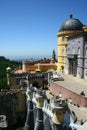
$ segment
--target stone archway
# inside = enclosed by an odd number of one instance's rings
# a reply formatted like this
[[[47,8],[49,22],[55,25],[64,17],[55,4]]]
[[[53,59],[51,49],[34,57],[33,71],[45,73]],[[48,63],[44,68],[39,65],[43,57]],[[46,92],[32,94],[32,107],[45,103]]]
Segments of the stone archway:
[[[40,88],[40,84],[36,81],[34,81],[32,85],[37,88]]]

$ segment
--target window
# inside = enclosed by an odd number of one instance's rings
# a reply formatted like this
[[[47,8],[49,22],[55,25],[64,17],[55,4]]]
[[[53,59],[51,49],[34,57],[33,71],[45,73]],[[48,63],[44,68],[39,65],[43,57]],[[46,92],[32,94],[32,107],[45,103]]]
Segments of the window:
[[[80,46],[78,49],[78,57],[80,57]]]
[[[16,84],[19,85],[22,83],[17,77],[16,82]]]
[[[85,54],[87,57],[87,46],[85,50]]]
[[[64,49],[62,49],[61,53],[62,51],[62,55],[64,55]]]
[[[78,59],[78,65],[79,65],[81,60],[80,59],[79,57]]]
[[[72,54],[75,54],[75,50],[73,46],[72,50]]]
[[[86,77],[87,76],[87,72],[85,72]]]
[[[62,57],[62,61],[64,61],[64,57]]]
[[[66,40],[65,39],[63,35],[62,37],[62,41]]]

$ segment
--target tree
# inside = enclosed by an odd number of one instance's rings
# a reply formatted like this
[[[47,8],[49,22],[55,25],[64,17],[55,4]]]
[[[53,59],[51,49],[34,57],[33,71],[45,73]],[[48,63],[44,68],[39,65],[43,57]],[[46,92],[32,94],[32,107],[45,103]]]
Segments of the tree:
[[[6,68],[9,67],[13,70],[13,69],[18,68],[21,64],[21,62],[13,61],[10,60],[5,58],[6,57],[0,56],[0,89],[8,89],[11,87],[7,85],[7,76],[6,78],[7,75]]]

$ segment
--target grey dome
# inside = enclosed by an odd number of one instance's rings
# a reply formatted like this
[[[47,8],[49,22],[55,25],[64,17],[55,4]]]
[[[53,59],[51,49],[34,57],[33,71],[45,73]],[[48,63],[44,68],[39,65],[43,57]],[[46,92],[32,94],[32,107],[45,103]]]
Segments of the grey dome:
[[[59,32],[64,31],[77,30],[83,30],[83,24],[77,19],[72,18],[72,15],[70,15],[70,19],[66,20],[62,25],[59,31]]]

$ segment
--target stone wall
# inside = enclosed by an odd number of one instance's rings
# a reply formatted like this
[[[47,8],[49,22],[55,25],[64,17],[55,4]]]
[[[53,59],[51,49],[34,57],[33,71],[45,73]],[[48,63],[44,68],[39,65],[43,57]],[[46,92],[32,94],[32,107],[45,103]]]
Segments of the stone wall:
[[[26,110],[26,99],[25,94],[23,94],[20,92],[9,92],[11,93],[4,92],[0,92],[0,114],[2,115],[6,115],[8,124],[9,128],[10,127],[16,124],[18,119],[19,119],[20,116],[22,120],[23,116],[25,116]]]

